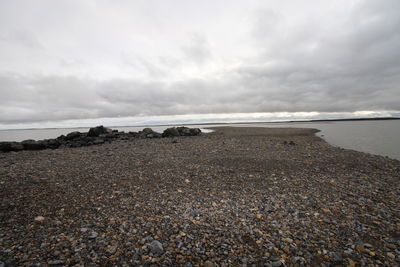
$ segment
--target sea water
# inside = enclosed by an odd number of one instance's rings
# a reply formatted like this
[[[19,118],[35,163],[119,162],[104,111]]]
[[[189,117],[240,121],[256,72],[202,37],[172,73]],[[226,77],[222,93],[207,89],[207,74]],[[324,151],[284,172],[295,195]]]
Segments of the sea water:
[[[322,122],[300,122],[278,123],[253,123],[231,124],[223,124],[223,126],[230,126],[237,127],[241,126],[274,127],[315,128],[322,131],[316,134],[323,138],[332,145],[364,152],[391,157],[400,160],[400,120],[368,120],[364,121],[344,121]],[[37,129],[15,130],[0,130],[0,141],[20,141],[28,139],[32,139],[37,140],[49,138],[55,138],[61,135],[74,131],[87,132],[90,128],[64,128],[62,129]],[[126,132],[133,131],[138,131],[143,130],[144,126],[136,127],[113,127],[111,128]],[[149,126],[155,131],[160,132],[171,126]],[[205,132],[204,128],[216,126],[218,125],[191,125],[188,127],[200,127]]]

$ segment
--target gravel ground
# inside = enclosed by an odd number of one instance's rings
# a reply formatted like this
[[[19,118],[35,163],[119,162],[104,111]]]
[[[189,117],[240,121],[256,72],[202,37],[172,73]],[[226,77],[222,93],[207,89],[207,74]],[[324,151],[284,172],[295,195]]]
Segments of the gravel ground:
[[[400,162],[389,158],[333,147],[314,135],[316,131],[311,129],[221,128],[214,133],[195,137],[123,140],[97,146],[0,154],[0,266],[191,266],[400,266],[400,218],[399,195]]]

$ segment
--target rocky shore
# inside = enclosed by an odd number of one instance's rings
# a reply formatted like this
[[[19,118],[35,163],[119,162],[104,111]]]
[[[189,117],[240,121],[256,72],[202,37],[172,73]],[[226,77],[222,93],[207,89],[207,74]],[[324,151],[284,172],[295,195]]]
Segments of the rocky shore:
[[[109,143],[106,136],[101,144],[71,148],[74,138],[66,141],[56,149],[30,150],[12,151],[0,154],[0,266],[276,266],[400,266],[400,162],[389,158],[333,147],[314,135],[314,129],[298,129],[218,127],[214,133],[189,136],[190,130],[177,129],[150,138],[144,130],[131,137],[124,133]],[[94,133],[89,132],[76,138],[97,138],[116,133]]]
[[[146,138],[150,139],[153,138],[172,137],[183,136],[195,136],[200,135],[201,130],[197,128],[179,127],[172,127],[165,130],[162,134],[154,131],[150,128],[145,128],[141,131],[137,132],[130,132],[126,133],[122,131],[114,130],[101,126],[91,128],[87,133],[82,133],[78,131],[71,132],[66,135],[62,135],[54,139],[36,140],[25,140],[21,142],[0,142],[0,152],[9,152],[13,151],[15,152],[25,150],[33,150],[56,149],[60,147],[78,147],[96,145],[102,144],[106,142],[110,143],[111,142],[119,139],[122,140],[128,140],[132,138],[137,138],[141,139]]]

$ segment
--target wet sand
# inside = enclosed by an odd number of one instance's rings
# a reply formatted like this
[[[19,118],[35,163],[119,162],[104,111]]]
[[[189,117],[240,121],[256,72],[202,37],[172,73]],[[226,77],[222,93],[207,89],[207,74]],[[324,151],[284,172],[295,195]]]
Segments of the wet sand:
[[[64,148],[53,150],[12,152],[0,154],[0,266],[110,266],[159,265],[181,266],[312,266],[397,266],[400,258],[400,221],[399,198],[400,162],[384,157],[333,147],[314,135],[314,129],[300,129],[217,127],[215,132],[196,137],[118,140],[110,144],[77,148]]]

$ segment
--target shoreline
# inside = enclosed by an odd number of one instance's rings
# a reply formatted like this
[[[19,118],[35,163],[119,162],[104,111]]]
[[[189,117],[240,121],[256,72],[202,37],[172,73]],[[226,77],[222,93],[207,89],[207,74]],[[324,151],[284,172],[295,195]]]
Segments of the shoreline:
[[[334,147],[316,135],[317,129],[241,127],[212,127],[216,132],[189,137],[119,140],[94,146],[35,151],[25,151],[0,154],[0,209],[0,261],[7,266],[27,264],[46,264],[52,266],[71,266],[80,264],[98,266],[120,264],[134,265],[183,266],[188,263],[200,266],[235,266],[268,264],[272,266],[319,266],[323,264],[333,266],[364,264],[391,266],[399,263],[400,213],[397,205],[400,192],[400,161],[370,154]]]
[[[160,124],[153,124],[131,125],[124,125],[120,126],[116,125],[105,125],[106,127],[113,128],[118,128],[141,127],[153,127],[184,126],[188,126],[203,125],[207,126],[218,125],[225,125],[234,124],[232,125],[241,124],[262,124],[269,123],[273,124],[296,123],[305,123],[310,122],[308,123],[321,122],[330,122],[353,121],[375,121],[396,120],[400,120],[400,118],[396,117],[379,117],[377,118],[358,118],[336,119],[325,119],[307,120],[271,121],[257,121],[251,122],[253,121],[231,122],[217,122],[195,123],[182,123]],[[16,128],[8,129],[0,129],[0,131],[26,130],[43,130],[66,129],[84,129],[93,127],[93,124],[88,126],[64,127],[37,128],[22,128],[14,129]]]

